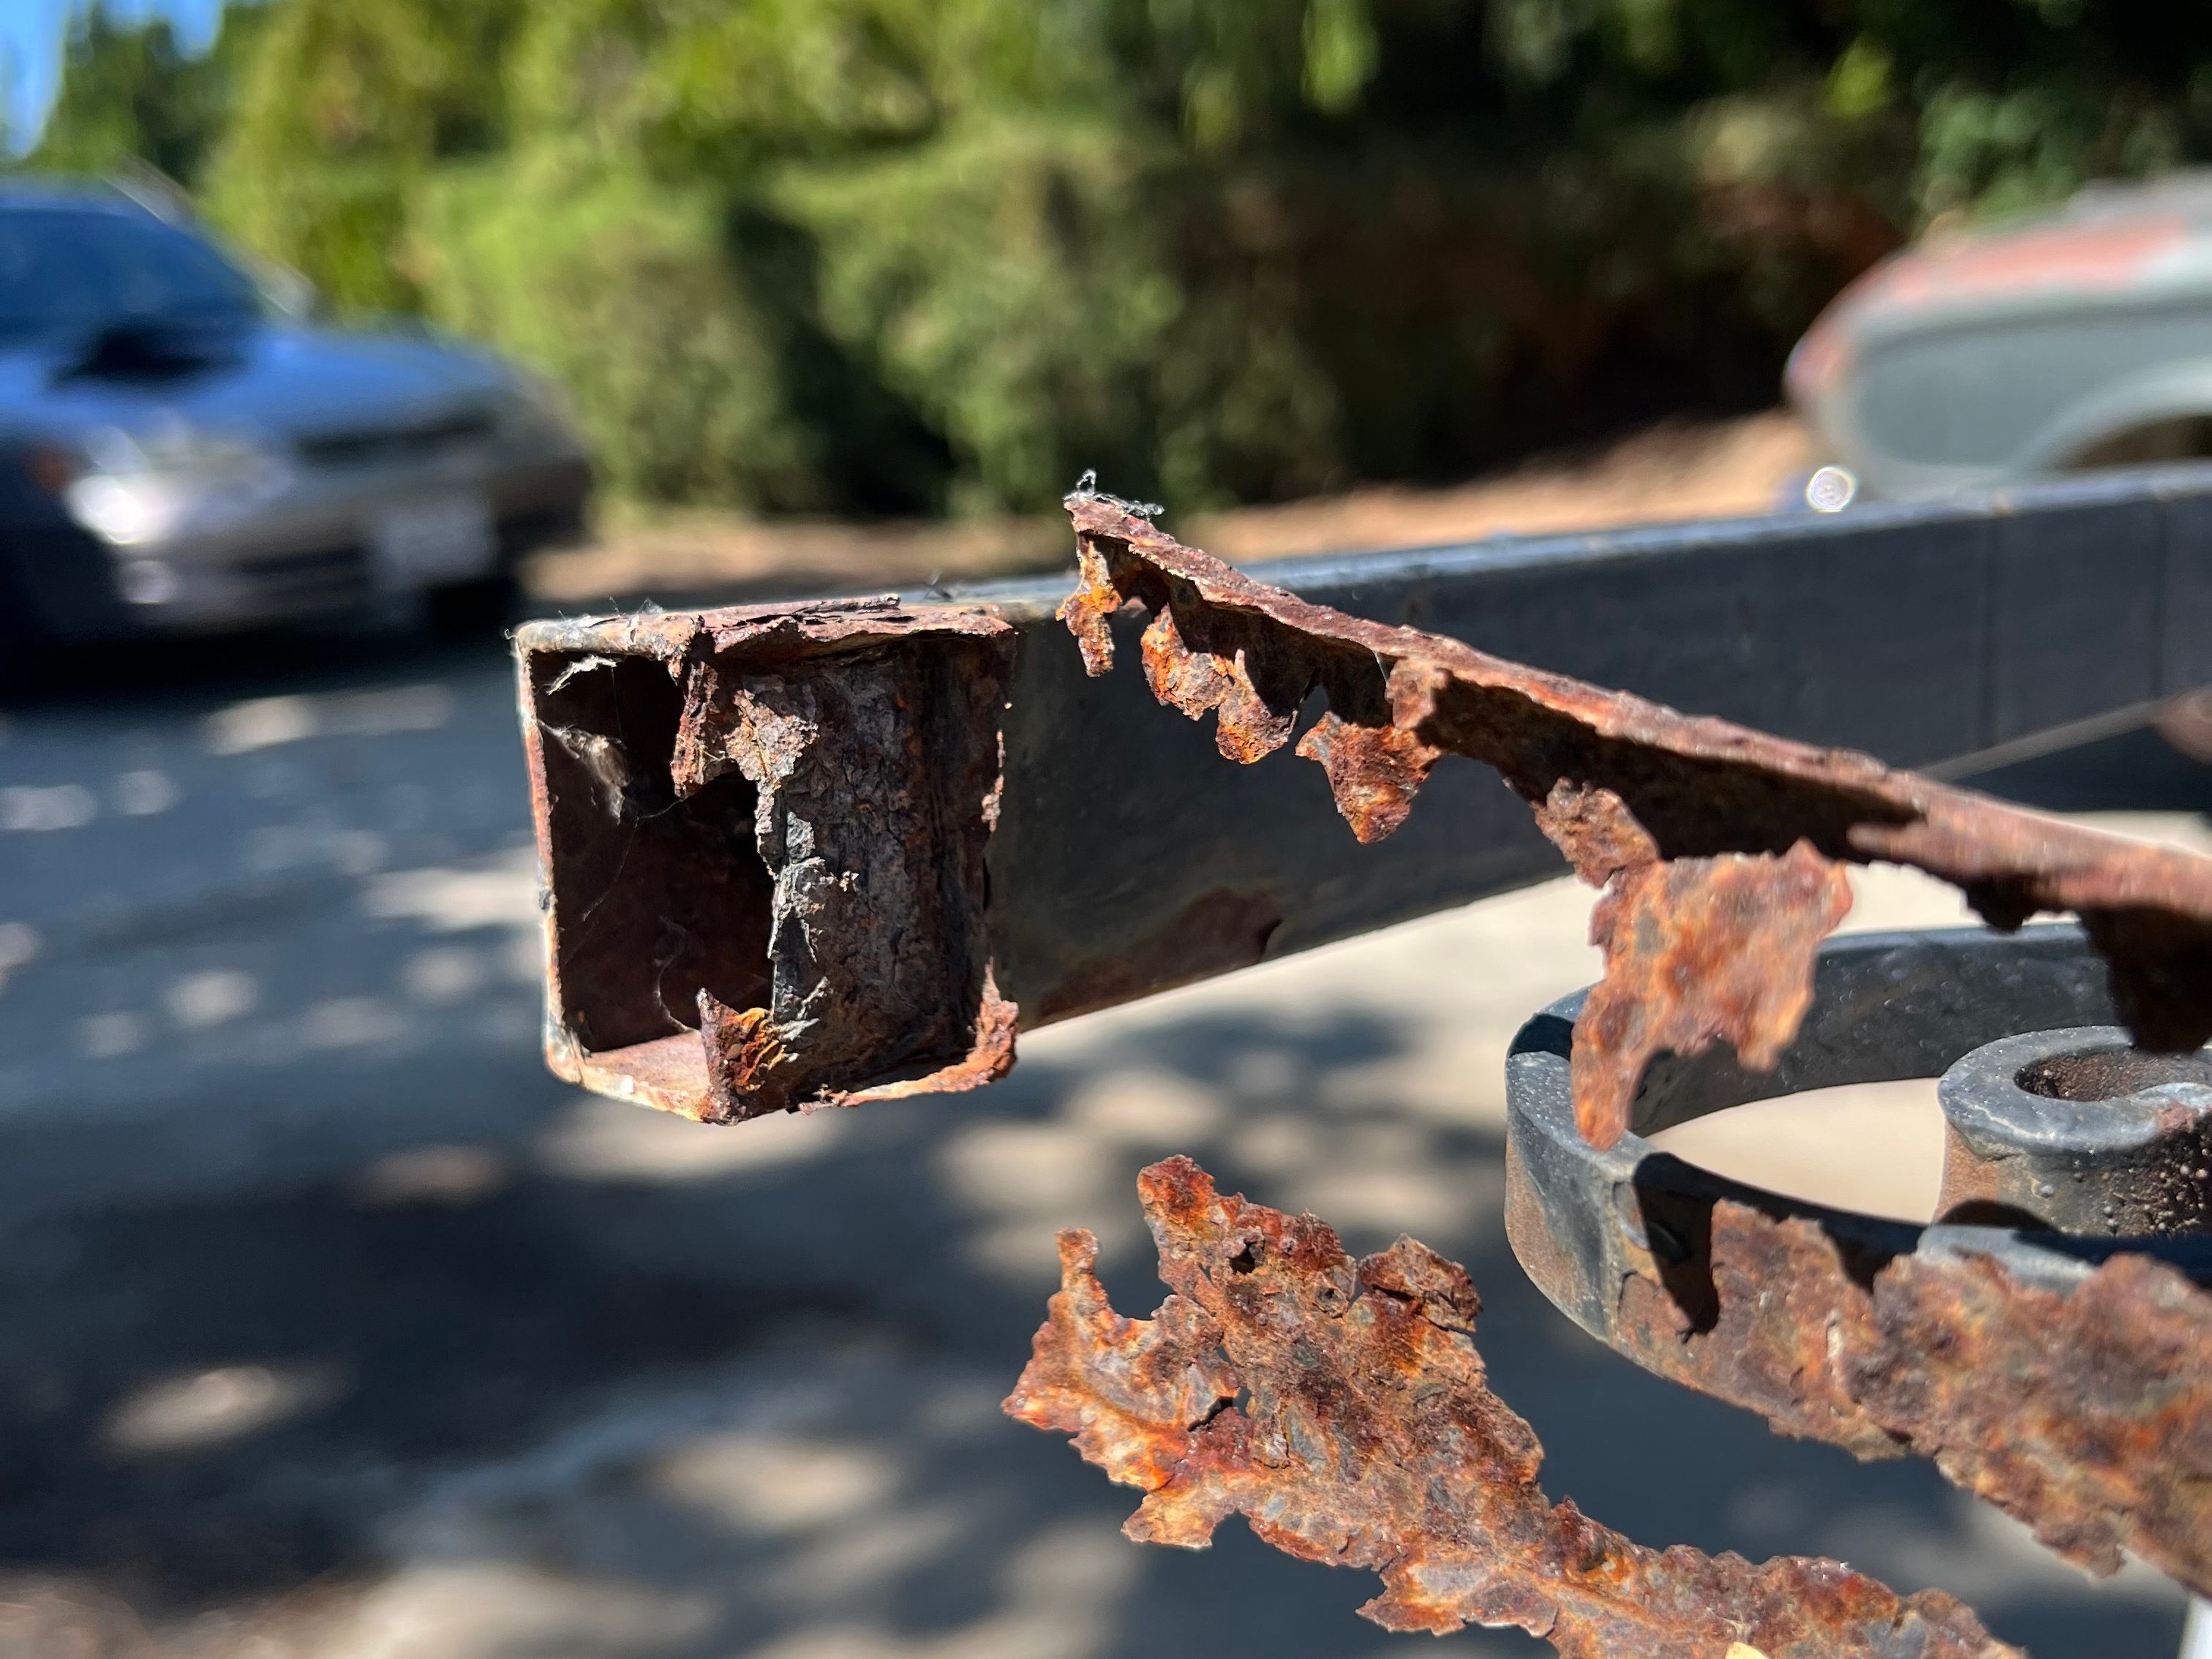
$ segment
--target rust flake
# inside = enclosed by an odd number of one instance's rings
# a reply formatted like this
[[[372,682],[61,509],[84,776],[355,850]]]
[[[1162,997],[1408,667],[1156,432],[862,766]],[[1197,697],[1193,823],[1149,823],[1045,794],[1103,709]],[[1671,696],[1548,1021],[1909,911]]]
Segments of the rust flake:
[[[2100,1575],[2116,1571],[2129,1550],[2198,1591],[2212,1593],[2212,1299],[2173,1269],[2142,1256],[2117,1255],[2065,1295],[2017,1284],[1986,1257],[1939,1263],[1902,1258],[1875,1279],[1868,1318],[1841,1358],[1850,1390],[1875,1417],[1935,1462],[1952,1481],[2027,1521],[2045,1544]]]
[[[1241,1514],[1261,1538],[1299,1559],[1377,1571],[1383,1589],[1360,1611],[1387,1629],[1447,1632],[1470,1624],[1517,1627],[1547,1640],[1567,1659],[1741,1659],[1745,1650],[1776,1659],[1874,1659],[1908,1651],[1926,1659],[1993,1659],[2016,1652],[1989,1636],[1969,1609],[1939,1591],[1902,1596],[1835,1562],[1784,1557],[1758,1564],[1681,1547],[1653,1551],[1547,1498],[1538,1483],[1542,1449],[1533,1431],[1492,1391],[1473,1339],[1480,1301],[1463,1270],[1409,1239],[1356,1262],[1326,1224],[1222,1194],[1197,1164],[1176,1158],[1143,1171],[1139,1188],[1171,1295],[1149,1322],[1115,1313],[1094,1273],[1096,1243],[1080,1230],[1061,1235],[1062,1283],[1006,1412],[1031,1425],[1069,1434],[1085,1458],[1146,1495],[1123,1530],[1134,1540],[1202,1548],[1222,1520]]]
[[[1217,715],[1217,746],[1225,758],[1246,764],[1273,752],[1291,738],[1297,709],[1275,708],[1255,683],[1244,648],[1237,641],[1224,641],[1222,649],[1194,648],[1182,639],[1173,609],[1161,611],[1141,640],[1141,653],[1148,684],[1157,699],[1196,720],[1209,712]]]
[[[1340,811],[1362,842],[1381,840],[1401,824],[1437,762],[1454,754],[1497,769],[1585,879],[1607,890],[1592,924],[1608,969],[1577,1030],[1572,1073],[1578,1123],[1595,1145],[1611,1146],[1626,1128],[1645,1062],[1662,1048],[1690,1052],[1724,1039],[1753,1067],[1770,1067],[1795,1032],[1808,1003],[1815,949],[1849,908],[1843,863],[1886,860],[1912,866],[1958,885],[1991,925],[2012,928],[2038,912],[2075,912],[2112,968],[2118,1007],[2140,1042],[2158,1049],[2191,1050],[2212,1037],[2212,859],[2103,836],[1886,766],[1867,756],[1795,743],[1492,657],[1449,638],[1358,619],[1258,582],[1176,541],[1118,499],[1084,489],[1066,499],[1078,538],[1079,586],[1059,610],[1094,676],[1113,665],[1112,616],[1132,605],[1152,613],[1142,646],[1147,680],[1159,700],[1196,720],[1212,714],[1222,754],[1249,764],[1289,744],[1308,697],[1320,691],[1327,707],[1294,749],[1325,769]]]
[[[1663,1051],[1692,1056],[1726,1039],[1749,1069],[1771,1070],[1811,1003],[1816,947],[1848,913],[1852,896],[1844,870],[1799,841],[1784,855],[1733,854],[1641,865],[1617,874],[1593,908],[1589,940],[1604,951],[1605,976],[1590,992],[1578,1024],[1571,1066],[1578,1127],[1590,1143],[1610,1146],[1627,1130],[1629,1110],[1647,1062]]]
[[[1780,1432],[1839,1445],[1863,1459],[1921,1453],[1956,1484],[2028,1523],[2045,1544],[2091,1572],[2111,1573],[2127,1550],[2202,1594],[2212,1592],[2212,1298],[2172,1268],[2140,1256],[2115,1256],[2065,1293],[2016,1282],[1988,1256],[1872,1255],[1806,1215],[1775,1214],[1735,1201],[1655,1189],[1635,1194],[1645,1248],[1632,1251],[1617,1296],[1612,1344],[1655,1374],[1763,1414]]]

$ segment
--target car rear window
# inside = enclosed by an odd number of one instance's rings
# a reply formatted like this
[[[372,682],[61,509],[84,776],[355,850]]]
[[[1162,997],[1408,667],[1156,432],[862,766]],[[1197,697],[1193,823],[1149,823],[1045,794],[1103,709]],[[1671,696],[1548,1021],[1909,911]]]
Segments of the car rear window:
[[[200,240],[149,216],[98,210],[12,208],[0,210],[0,339],[79,333],[140,319],[195,324],[245,322],[258,313],[261,301],[253,283]]]

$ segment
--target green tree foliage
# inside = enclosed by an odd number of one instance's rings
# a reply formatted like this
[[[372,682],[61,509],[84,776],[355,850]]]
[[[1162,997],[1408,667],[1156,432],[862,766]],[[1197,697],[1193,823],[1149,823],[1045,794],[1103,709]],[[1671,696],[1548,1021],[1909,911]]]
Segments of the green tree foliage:
[[[1274,464],[1326,477],[1333,440],[1330,392],[1304,363],[1216,307],[1201,307],[1176,270],[1173,217],[1155,198],[1173,167],[1109,124],[1025,113],[964,117],[933,143],[780,173],[775,204],[821,248],[821,316],[836,337],[946,438],[969,486],[987,501],[1048,501],[1087,465],[1132,488],[1166,490],[1182,499],[1214,493],[1224,473],[1260,450],[1258,484]]]
[[[562,382],[625,490],[805,509],[1042,502],[1087,465],[1119,487],[1191,503],[1304,491],[1356,477],[1453,473],[1561,434],[1680,404],[1765,399],[1785,349],[1842,281],[1929,225],[2032,208],[2100,175],[2142,173],[2212,155],[2212,11],[2106,0],[1839,0],[1815,8],[1758,0],[267,0],[233,7],[210,67],[181,60],[162,27],[81,19],[41,160],[84,168],[134,152],[195,183],[212,216],[252,248],[307,270],[343,311],[410,310],[496,343]]]
[[[790,419],[769,325],[745,294],[735,262],[725,256],[721,204],[710,189],[658,185],[623,174],[589,173],[518,182],[504,167],[449,170],[424,191],[415,222],[425,280],[443,321],[534,364],[564,385],[609,475],[631,492],[649,496],[731,499],[786,505],[804,504],[812,482],[806,431]]]
[[[421,293],[401,254],[410,204],[438,165],[495,148],[504,137],[503,52],[521,9],[520,0],[269,0],[258,43],[235,87],[226,129],[210,159],[204,197],[211,216],[251,248],[302,269],[342,311],[417,309]]]
[[[158,17],[133,23],[118,20],[97,3],[72,17],[65,39],[64,66],[58,93],[27,163],[40,171],[99,175],[135,162],[147,163],[182,185],[194,184],[225,119],[231,82],[238,65],[251,52],[264,14],[258,8],[233,7],[225,13],[210,50],[197,58],[181,52],[168,21]]]

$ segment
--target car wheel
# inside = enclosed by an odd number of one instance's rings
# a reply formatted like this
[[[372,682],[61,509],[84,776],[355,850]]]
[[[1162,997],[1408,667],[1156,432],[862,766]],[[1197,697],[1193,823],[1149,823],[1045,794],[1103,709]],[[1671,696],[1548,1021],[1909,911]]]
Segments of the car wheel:
[[[2154,720],[2155,729],[2170,745],[2190,758],[2212,765],[2212,687],[2206,687],[2170,700],[2160,709]]]

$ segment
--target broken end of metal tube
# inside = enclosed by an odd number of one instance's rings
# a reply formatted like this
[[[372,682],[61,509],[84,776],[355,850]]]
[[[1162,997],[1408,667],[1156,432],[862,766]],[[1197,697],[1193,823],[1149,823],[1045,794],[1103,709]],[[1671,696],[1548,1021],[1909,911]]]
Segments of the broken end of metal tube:
[[[995,820],[1001,708],[1013,653],[1010,630],[992,613],[967,606],[911,610],[885,599],[531,625],[517,636],[520,694],[544,889],[548,985],[546,1055],[554,1072],[595,1091],[714,1122],[908,1093],[967,1089],[1001,1074],[1012,1062],[1014,1010],[997,994],[986,936],[984,852]]]

